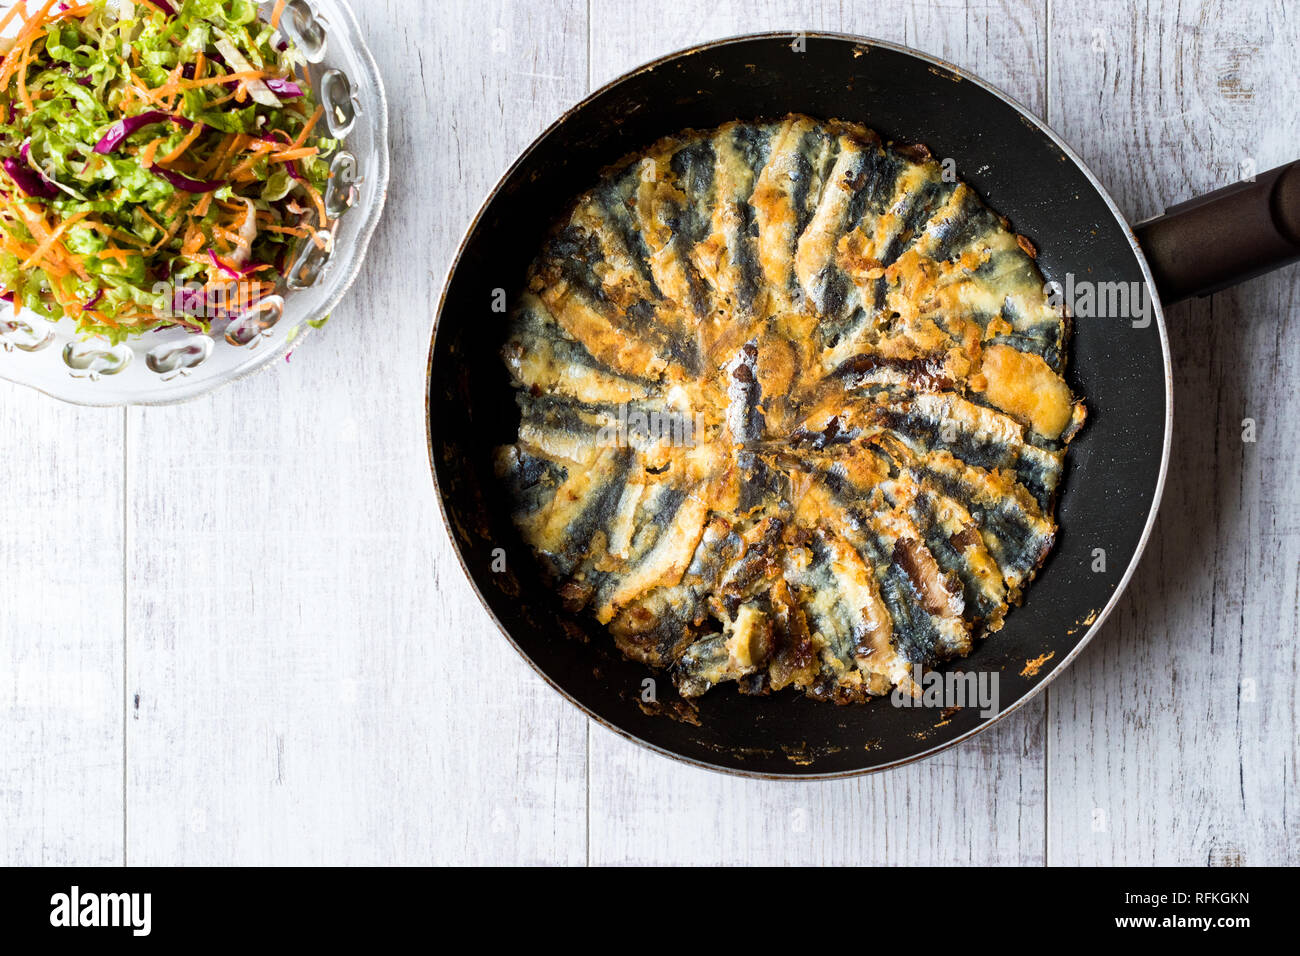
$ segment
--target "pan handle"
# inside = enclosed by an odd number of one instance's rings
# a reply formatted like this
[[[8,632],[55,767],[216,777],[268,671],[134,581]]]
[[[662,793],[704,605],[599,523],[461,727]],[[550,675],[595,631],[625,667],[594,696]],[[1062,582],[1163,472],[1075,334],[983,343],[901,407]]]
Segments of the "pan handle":
[[[1193,296],[1204,296],[1300,260],[1300,161],[1259,174],[1253,181],[1238,183],[1168,209],[1164,215],[1138,225],[1134,230],[1150,265],[1162,300],[1167,304]]]

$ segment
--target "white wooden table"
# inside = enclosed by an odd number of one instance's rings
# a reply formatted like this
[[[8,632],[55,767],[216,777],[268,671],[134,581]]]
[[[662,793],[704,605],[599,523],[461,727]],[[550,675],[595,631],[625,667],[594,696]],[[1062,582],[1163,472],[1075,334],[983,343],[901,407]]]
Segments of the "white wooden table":
[[[1300,858],[1295,686],[1300,608],[1300,423],[1292,398],[1300,382],[1300,268],[1170,311],[1179,425],[1161,521],[1129,594],[1074,667],[1029,706],[971,742],[910,768],[847,782],[792,784],[738,780],[674,764],[589,723],[518,660],[471,595],[439,523],[425,455],[423,380],[431,313],[451,255],[488,188],[539,131],[593,88],[651,57],[710,38],[768,29],[848,31],[902,42],[944,57],[1007,89],[1071,141],[1134,219],[1239,178],[1243,161],[1262,171],[1300,155],[1300,10],[1288,2],[1035,0],[553,2],[356,0],[392,99],[395,174],[388,211],[360,286],[292,362],[181,408],[85,411],[0,383],[0,863],[112,864],[523,862],[1192,863],[1296,863]],[[1242,443],[1241,421],[1256,419],[1258,442]],[[478,675],[494,672],[490,697]]]

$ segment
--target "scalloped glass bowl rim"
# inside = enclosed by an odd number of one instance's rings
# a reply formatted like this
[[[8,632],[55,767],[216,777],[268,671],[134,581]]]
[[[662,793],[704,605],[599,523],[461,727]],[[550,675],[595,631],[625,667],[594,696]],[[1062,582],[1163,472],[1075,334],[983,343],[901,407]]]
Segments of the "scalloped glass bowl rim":
[[[288,328],[298,327],[291,342],[286,334],[226,372],[204,378],[188,380],[157,395],[139,394],[122,395],[122,390],[113,391],[110,383],[102,379],[90,388],[57,387],[47,380],[12,375],[0,362],[0,379],[34,390],[65,403],[85,407],[140,407],[173,405],[187,402],[274,366],[278,360],[301,347],[314,330],[311,324],[331,315],[357,281],[386,204],[391,171],[388,135],[388,104],[383,79],[348,0],[309,0],[314,9],[323,14],[342,13],[341,21],[331,22],[328,38],[349,50],[363,71],[358,83],[372,91],[373,103],[368,103],[366,122],[374,139],[370,152],[365,154],[363,174],[373,192],[365,208],[353,209],[354,213],[365,212],[351,241],[337,249],[322,280],[331,287],[327,299],[310,313],[289,319],[289,304],[311,290],[283,292],[287,314],[280,324]],[[94,389],[106,384],[103,397],[96,397]],[[218,349],[224,346],[223,340],[215,334]],[[10,5],[0,0],[0,10]]]

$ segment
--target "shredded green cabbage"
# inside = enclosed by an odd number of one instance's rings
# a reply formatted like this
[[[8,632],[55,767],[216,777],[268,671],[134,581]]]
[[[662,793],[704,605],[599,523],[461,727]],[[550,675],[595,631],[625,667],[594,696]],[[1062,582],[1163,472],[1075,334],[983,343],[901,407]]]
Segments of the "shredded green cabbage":
[[[72,317],[83,334],[101,334],[116,342],[159,326],[178,324],[208,332],[213,321],[249,307],[279,284],[297,246],[326,225],[320,197],[329,179],[329,157],[340,144],[326,137],[299,51],[259,15],[251,0],[173,0],[156,6],[147,0],[74,0],[70,10],[50,9],[33,39],[29,27],[0,49],[6,56],[0,74],[0,186],[0,287],[17,302],[50,319]],[[240,74],[239,61],[260,75]],[[190,295],[161,291],[190,287]]]

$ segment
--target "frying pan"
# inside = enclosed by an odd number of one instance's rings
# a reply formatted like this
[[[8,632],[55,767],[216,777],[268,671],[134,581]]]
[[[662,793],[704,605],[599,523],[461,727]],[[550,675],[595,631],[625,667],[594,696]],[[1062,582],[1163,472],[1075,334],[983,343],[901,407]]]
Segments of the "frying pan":
[[[1102,624],[1130,578],[1149,536],[1163,487],[1172,433],[1172,384],[1169,352],[1158,290],[1167,301],[1209,291],[1300,258],[1300,163],[1171,210],[1134,232],[1100,183],[1061,139],[1011,98],[959,68],[904,47],[857,37],[809,33],[756,35],[709,43],[653,62],[601,88],[542,134],[505,175],[477,216],[451,268],[439,308],[429,359],[428,439],[440,505],[460,561],[489,613],[521,654],[559,691],[602,725],[664,754],[717,770],[764,777],[837,777],[875,771],[923,757],[971,736],[1022,705],[1068,665]],[[887,698],[840,708],[789,692],[752,698],[723,685],[690,706],[676,698],[669,680],[619,656],[603,626],[565,611],[509,520],[509,508],[493,474],[493,449],[514,441],[519,418],[500,352],[506,321],[491,305],[500,288],[515,295],[548,227],[609,163],[683,128],[711,128],[729,120],[779,117],[790,112],[861,122],[896,142],[925,144],[935,157],[955,159],[957,173],[1036,246],[1044,277],[1060,283],[1068,306],[1087,283],[1120,283],[1133,296],[1129,308],[1076,302],[1068,379],[1089,406],[1089,423],[1072,445],[1058,507],[1058,545],[1003,628],[947,670],[998,676],[998,713],[893,705]]]

